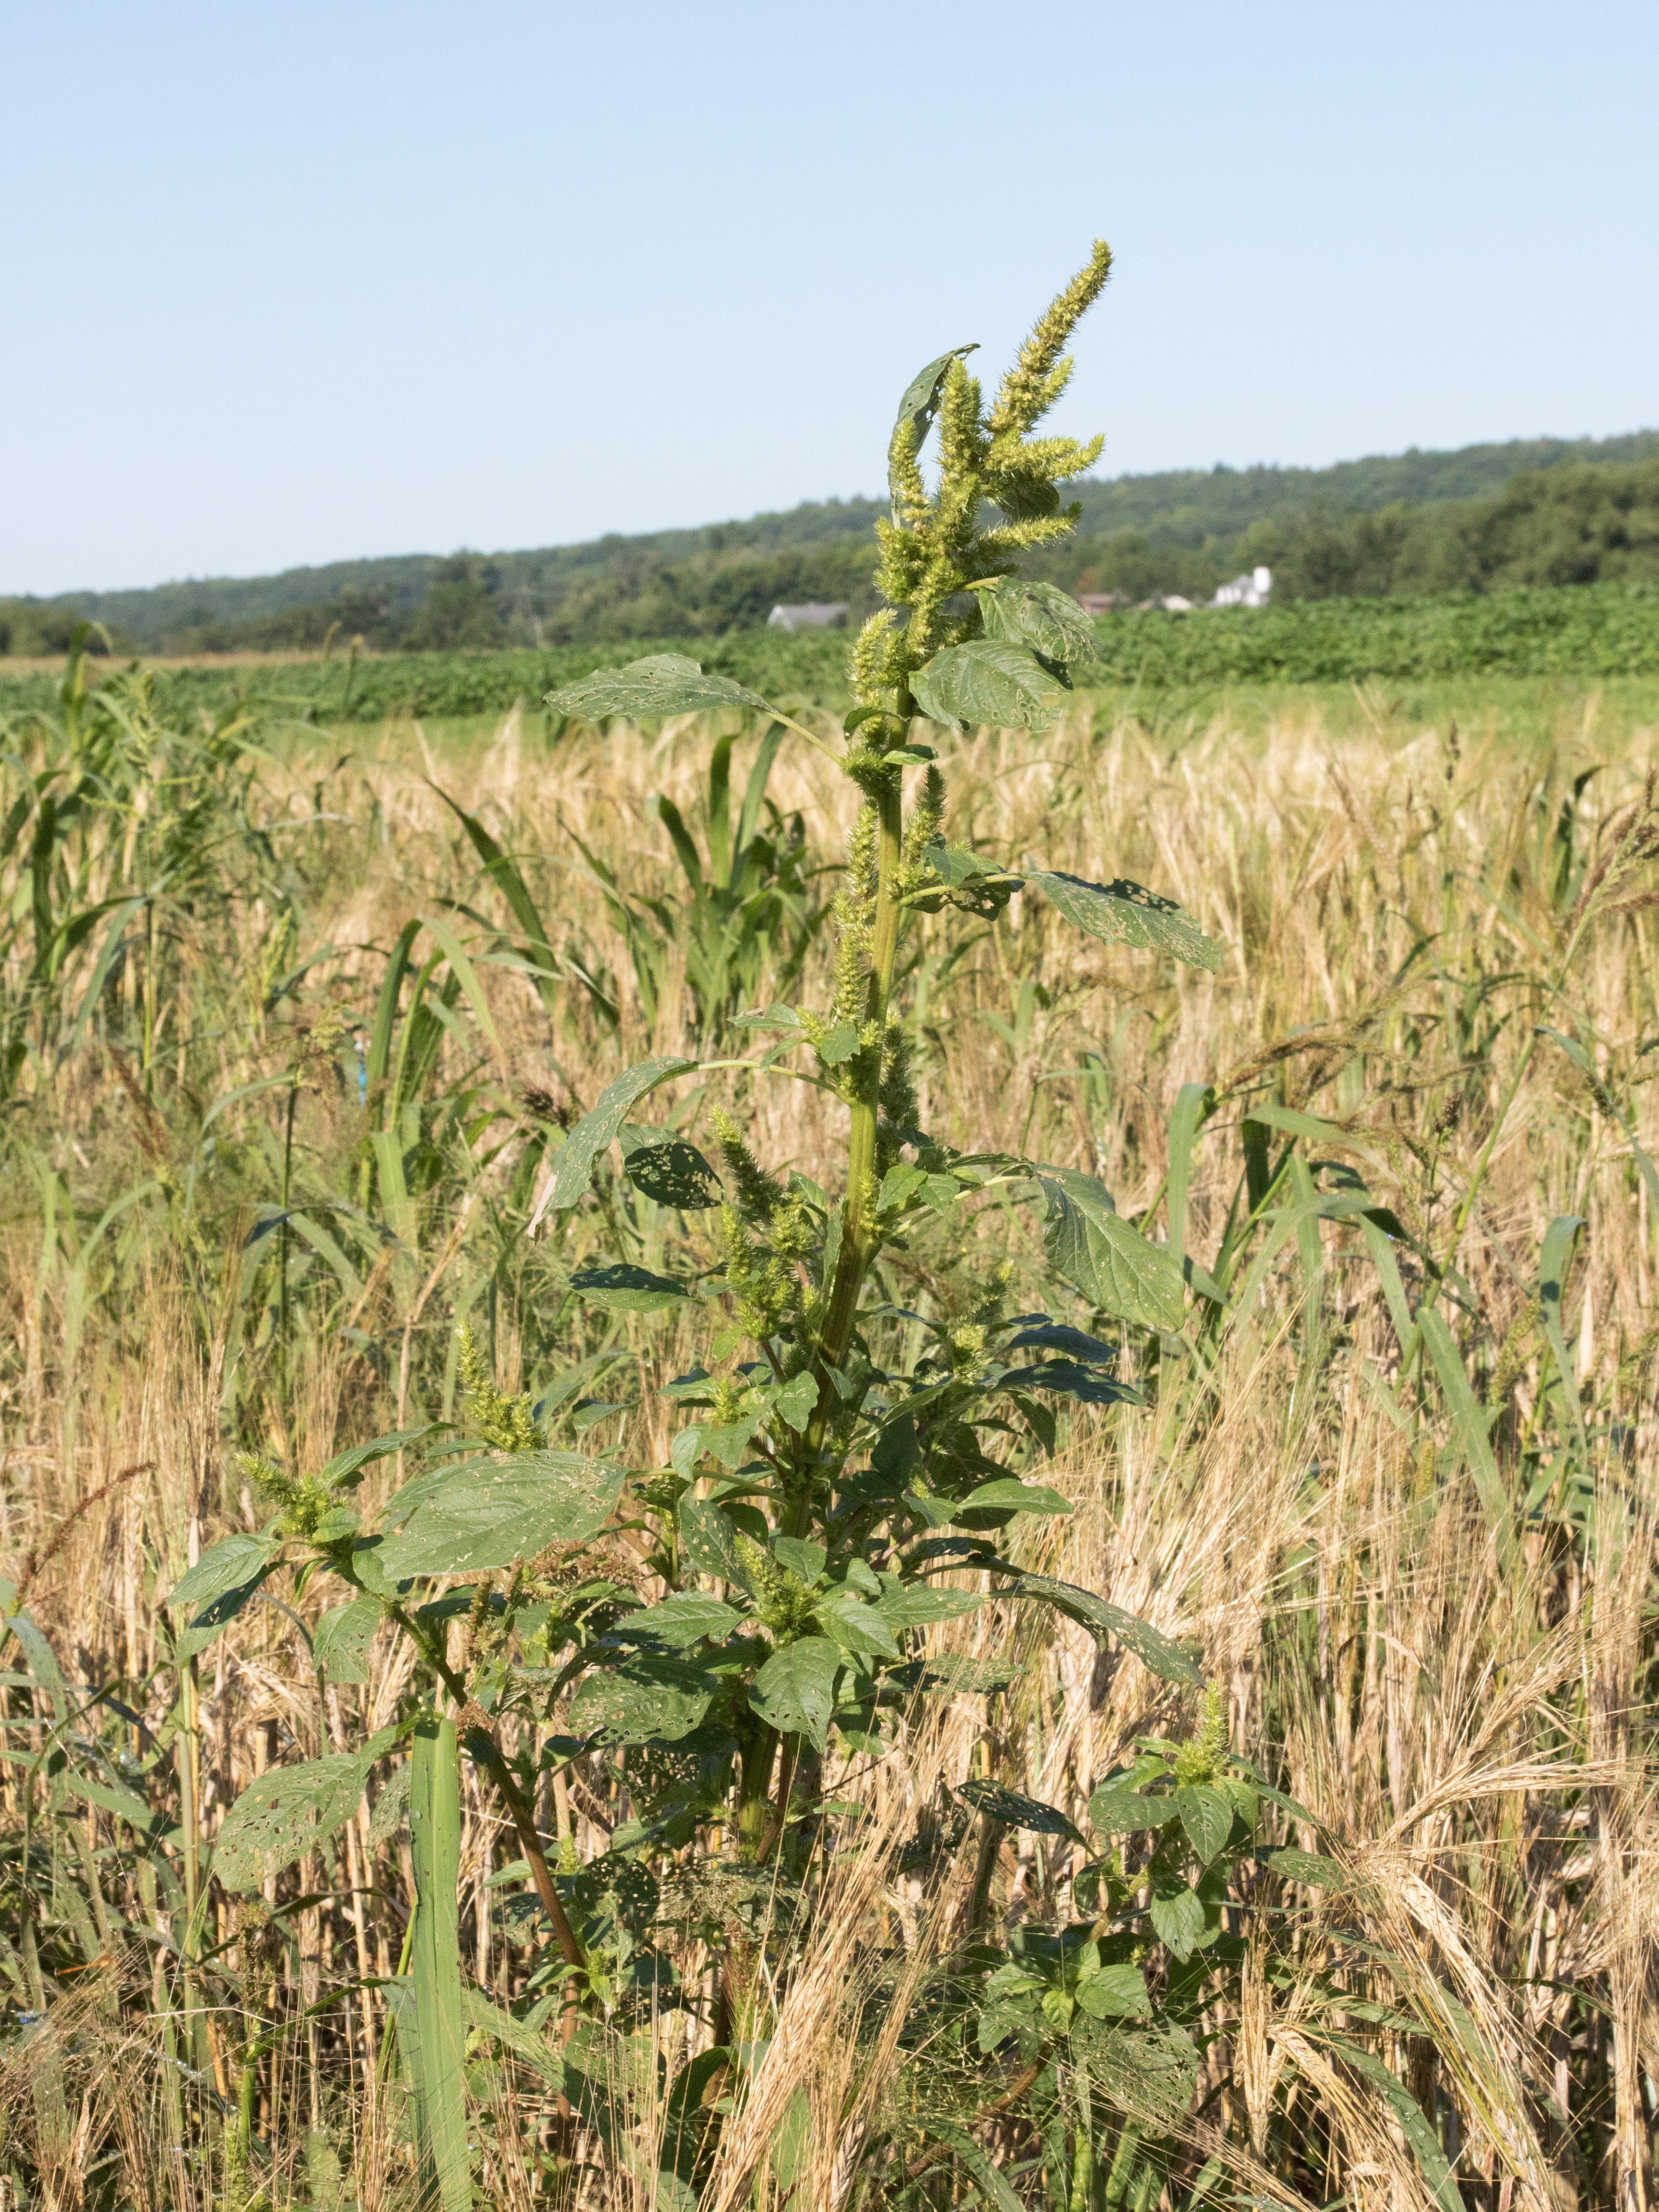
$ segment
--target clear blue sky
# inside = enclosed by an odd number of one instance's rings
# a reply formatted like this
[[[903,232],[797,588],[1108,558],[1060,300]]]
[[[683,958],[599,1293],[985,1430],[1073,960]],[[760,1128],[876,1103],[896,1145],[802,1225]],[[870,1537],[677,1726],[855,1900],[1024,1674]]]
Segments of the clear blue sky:
[[[376,0],[11,0],[4,13],[8,332],[0,353],[0,592],[108,587],[405,550],[497,550],[708,520],[875,488],[897,393],[924,360],[969,338],[996,364],[1097,233],[1113,240],[1119,270],[1083,336],[1064,428],[1107,431],[1105,471],[1336,458],[1529,434],[1606,434],[1658,422],[1659,8],[1653,0],[1392,0],[1388,7],[1337,0],[833,0],[828,4]]]

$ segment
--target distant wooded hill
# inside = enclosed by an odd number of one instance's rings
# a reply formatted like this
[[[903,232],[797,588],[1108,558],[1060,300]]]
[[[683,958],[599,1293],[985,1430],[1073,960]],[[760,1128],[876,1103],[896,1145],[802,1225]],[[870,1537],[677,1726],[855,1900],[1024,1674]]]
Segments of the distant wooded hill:
[[[1361,459],[1321,470],[1223,467],[1083,482],[1079,533],[1028,569],[1078,590],[1118,592],[1132,600],[1172,592],[1205,599],[1226,576],[1261,562],[1275,569],[1275,599],[1469,590],[1659,576],[1659,430],[1598,441],[1532,440]],[[869,581],[875,500],[816,501],[745,521],[497,555],[408,556],[348,561],[260,578],[198,580],[143,589],[0,601],[0,649],[15,654],[61,649],[76,621],[88,617],[107,626],[118,648],[180,652],[305,648],[357,635],[380,649],[444,650],[722,635],[759,625],[777,601],[846,600],[856,619],[874,603]]]

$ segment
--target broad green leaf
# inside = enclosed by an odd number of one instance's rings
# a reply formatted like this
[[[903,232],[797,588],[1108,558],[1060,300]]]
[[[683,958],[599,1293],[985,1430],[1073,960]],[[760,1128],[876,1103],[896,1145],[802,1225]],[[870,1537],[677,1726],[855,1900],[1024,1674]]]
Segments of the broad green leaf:
[[[360,1684],[367,1680],[367,1659],[372,1639],[385,1610],[381,1601],[372,1596],[360,1596],[325,1613],[319,1621],[313,1635],[313,1660],[331,1682]]]
[[[900,432],[908,428],[914,436],[909,448],[912,457],[919,451],[936,413],[944,379],[952,362],[978,349],[976,343],[955,348],[927,365],[912,378],[901,397],[895,422],[889,465],[890,495],[896,502],[900,496],[895,470],[897,442]]]
[[[527,1233],[534,1232],[546,1212],[564,1210],[575,1206],[588,1191],[598,1158],[617,1138],[631,1108],[662,1084],[691,1070],[696,1064],[677,1057],[661,1056],[640,1063],[613,1079],[593,1109],[573,1126],[552,1163],[551,1173],[533,1212]]]
[[[176,1610],[198,1615],[216,1600],[251,1582],[265,1571],[282,1548],[280,1538],[236,1532],[218,1540],[202,1554],[196,1565],[184,1575],[170,1593],[166,1603]]]
[[[534,1558],[556,1541],[579,1543],[588,1540],[605,1524],[621,1492],[625,1470],[604,1462],[560,1450],[473,1461],[441,1472],[412,1510],[399,1510],[402,1492],[393,1498],[385,1518],[393,1529],[378,1547],[378,1570],[389,1583],[424,1576],[495,1571]]]
[[[1178,1262],[1167,1248],[1155,1245],[1117,1215],[1102,1189],[1096,1198],[1085,1188],[1093,1178],[1051,1171],[1039,1177],[1048,1204],[1044,1247],[1054,1267],[1101,1310],[1143,1326],[1178,1332],[1185,1315],[1185,1286]]]
[[[816,1620],[843,1649],[858,1656],[896,1657],[897,1647],[893,1628],[874,1606],[849,1595],[839,1594],[817,1601]]]
[[[558,2045],[550,2042],[539,2028],[506,2011],[475,1988],[465,1987],[462,1991],[463,2006],[469,2027],[491,2036],[540,2077],[556,2094],[564,2091],[564,2069]]]
[[[824,1036],[816,1047],[817,1056],[825,1066],[833,1067],[842,1065],[857,1056],[860,1048],[858,1030],[851,1022],[843,1021],[832,1027]]]
[[[887,1587],[872,1609],[896,1632],[924,1627],[962,1616],[978,1609],[985,1601],[981,1594],[913,1583]]]
[[[743,1617],[733,1607],[709,1595],[693,1591],[674,1593],[660,1603],[631,1613],[611,1633],[619,1640],[648,1644],[666,1650],[681,1650],[706,1638],[718,1642],[741,1624]]]
[[[345,1487],[361,1478],[362,1470],[368,1465],[419,1443],[445,1424],[427,1423],[413,1428],[383,1435],[350,1448],[332,1459],[321,1469],[319,1480],[330,1488]]]
[[[775,1651],[760,1669],[749,1692],[749,1705],[769,1724],[782,1732],[802,1734],[819,1752],[825,1748],[830,1719],[834,1709],[835,1680],[844,1662],[839,1644],[824,1637],[805,1637]]]
[[[1150,2013],[1150,2000],[1144,1978],[1138,1968],[1125,1962],[1106,1965],[1095,1972],[1080,1976],[1076,1991],[1078,2006],[1093,2019],[1143,2017]]]
[[[610,1311],[645,1313],[659,1311],[685,1302],[688,1294],[684,1285],[633,1264],[615,1263],[576,1270],[570,1276],[570,1285],[585,1302]]]
[[[808,2168],[812,2146],[813,2125],[810,2098],[805,2085],[796,2087],[787,2104],[771,2147],[770,2160],[772,2172],[786,2203],[790,2198]],[[691,2203],[686,2212],[691,2212],[697,2202],[695,2192],[688,2192]]]
[[[700,1425],[697,1431],[698,1452],[714,1457],[719,1463],[733,1472],[741,1466],[749,1454],[749,1447],[762,1425],[764,1415],[752,1412],[730,1423]]]
[[[1091,2090],[1113,2107],[1156,2129],[1165,2131],[1177,2128],[1186,2113],[1197,2086],[1199,2056],[1196,2045],[1182,2027],[1167,2020],[1140,2029],[1095,2021],[1083,2008],[1074,2023],[1070,2040],[1073,2061],[1087,2075]]]
[[[1066,698],[1064,685],[1024,647],[985,640],[942,648],[910,682],[919,708],[934,720],[1043,732],[1052,726]]]
[[[1035,1348],[1066,1354],[1069,1358],[1083,1363],[1113,1365],[1119,1356],[1119,1349],[1072,1326],[1045,1321],[1022,1328],[1009,1341],[1006,1351]]]
[[[1141,1392],[1101,1372],[1098,1367],[1062,1358],[1010,1370],[1000,1376],[997,1387],[1009,1390],[1040,1389],[1070,1396],[1081,1402],[1104,1405],[1146,1402]]]
[[[1067,1838],[1080,1843],[1084,1841],[1079,1830],[1060,1809],[988,1780],[970,1780],[960,1785],[956,1794],[991,1821],[1029,1832]]]
[[[1192,965],[1213,971],[1219,968],[1223,951],[1176,903],[1125,878],[1101,885],[1060,871],[1031,870],[1026,875],[1027,886],[1040,890],[1066,919],[1106,944],[1168,952]]]
[[[1202,1785],[1186,1785],[1175,1790],[1175,1804],[1183,1828],[1201,1863],[1207,1865],[1222,1848],[1232,1829],[1235,1808],[1222,1790]]]
[[[1436,2130],[1406,2087],[1381,2058],[1345,2037],[1310,2025],[1307,2031],[1316,2040],[1341,2053],[1360,2075],[1380,2092],[1397,2122],[1442,2212],[1464,2212],[1463,2203],[1455,2174]]]
[[[805,1432],[816,1407],[819,1392],[817,1379],[809,1370],[804,1370],[782,1385],[775,1386],[770,1393],[772,1409],[797,1434]]]
[[[692,1733],[705,1717],[717,1684],[714,1677],[683,1662],[648,1653],[586,1674],[570,1707],[570,1729],[579,1736],[601,1732],[619,1744],[677,1741]]]
[[[772,1539],[772,1547],[774,1556],[804,1584],[810,1588],[824,1572],[828,1553],[823,1545],[812,1540],[781,1535]]]
[[[960,1511],[1009,1510],[1048,1516],[1070,1513],[1074,1510],[1069,1501],[1046,1486],[1027,1484],[1014,1477],[991,1480],[979,1486],[962,1504]]]
[[[1351,1887],[1352,1879],[1338,1863],[1327,1857],[1286,1845],[1268,1853],[1267,1864],[1284,1878],[1313,1887],[1339,1890]]]
[[[546,696],[546,704],[555,711],[592,721],[615,715],[642,720],[735,705],[772,714],[768,702],[759,695],[725,678],[704,672],[695,660],[678,653],[661,653],[639,659],[619,669],[601,670]]]
[[[1025,646],[1048,659],[1067,663],[1098,658],[1098,641],[1091,619],[1074,599],[1052,583],[1020,581],[1004,577],[976,589],[985,635],[989,638]]]
[[[1180,1961],[1184,1962],[1199,1945],[1205,1932],[1205,1917],[1202,1901],[1190,1887],[1166,1885],[1155,1890],[1150,1906],[1150,1916],[1155,1930]]]
[[[1045,1602],[1088,1628],[1099,1642],[1113,1636],[1162,1680],[1195,1685],[1203,1680],[1195,1659],[1182,1646],[1135,1616],[1079,1588],[1044,1576],[1020,1575],[1006,1593]]]
[[[682,1211],[706,1210],[720,1203],[720,1177],[699,1150],[687,1141],[625,1126],[619,1133],[625,1177],[653,1201]]]
[[[705,1574],[747,1587],[747,1580],[735,1547],[734,1526],[717,1504],[686,1494],[679,1503],[678,1518],[681,1550],[692,1565]]]
[[[354,1812],[362,1797],[371,1766],[405,1731],[395,1727],[378,1732],[357,1753],[336,1754],[267,1771],[248,1785],[226,1814],[214,1848],[212,1869],[227,1891],[248,1891],[327,1840]]]
[[[1106,1784],[1094,1792],[1089,1802],[1089,1816],[1094,1829],[1101,1835],[1130,1833],[1167,1826],[1179,1815],[1174,1796],[1145,1796],[1120,1784]]]

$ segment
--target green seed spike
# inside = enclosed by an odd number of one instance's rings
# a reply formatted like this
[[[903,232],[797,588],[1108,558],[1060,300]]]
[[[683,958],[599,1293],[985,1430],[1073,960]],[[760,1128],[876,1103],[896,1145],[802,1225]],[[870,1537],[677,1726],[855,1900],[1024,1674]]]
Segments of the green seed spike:
[[[433,1718],[417,1724],[412,1749],[410,1812],[416,1905],[411,1962],[418,2027],[418,2048],[415,2055],[417,2128],[423,2199],[443,2212],[471,2212],[473,2192],[467,2139],[464,2068],[465,2027],[459,1956],[460,1789],[457,1734],[454,1720]]]

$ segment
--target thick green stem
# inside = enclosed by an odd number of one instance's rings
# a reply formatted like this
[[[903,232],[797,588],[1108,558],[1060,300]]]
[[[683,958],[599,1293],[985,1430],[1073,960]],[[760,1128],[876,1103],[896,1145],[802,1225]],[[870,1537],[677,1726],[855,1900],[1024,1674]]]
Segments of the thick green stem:
[[[772,1776],[779,1738],[777,1730],[766,1725],[743,1747],[740,1769],[737,1823],[740,1856],[747,1862],[757,1859],[767,1825]]]

